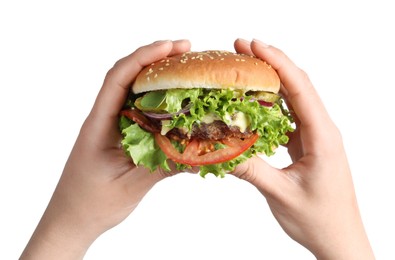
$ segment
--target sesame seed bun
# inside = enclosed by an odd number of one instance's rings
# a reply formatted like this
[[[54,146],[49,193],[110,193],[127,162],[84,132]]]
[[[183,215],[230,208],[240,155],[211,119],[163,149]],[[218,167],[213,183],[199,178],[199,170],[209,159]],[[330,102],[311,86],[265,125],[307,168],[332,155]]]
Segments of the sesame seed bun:
[[[153,63],[142,70],[137,77],[132,87],[132,91],[137,94],[150,91],[179,88],[206,88],[223,89],[237,89],[257,91],[265,91],[274,93],[278,93],[280,86],[280,80],[274,69],[264,61],[254,57],[246,55],[223,51],[206,51],[202,52],[190,52],[166,58],[157,62]]]

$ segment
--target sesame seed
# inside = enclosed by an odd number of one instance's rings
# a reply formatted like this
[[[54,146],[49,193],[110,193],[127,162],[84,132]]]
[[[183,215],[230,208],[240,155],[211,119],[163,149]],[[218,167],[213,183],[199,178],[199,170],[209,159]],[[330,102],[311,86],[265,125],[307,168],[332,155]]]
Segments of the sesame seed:
[[[241,59],[242,62],[245,62],[245,59]]]
[[[223,61],[225,59],[223,58],[219,59]]]
[[[150,81],[150,77],[148,75],[147,80],[148,81]]]
[[[237,62],[241,60],[239,59],[235,59],[236,62],[237,60]]]
[[[159,75],[155,73],[154,78],[157,78],[158,76]]]
[[[166,63],[165,66],[169,66],[170,64],[171,63]]]
[[[157,70],[163,71],[163,69],[165,68],[161,67]]]
[[[153,71],[152,67],[151,69],[150,67],[148,71],[146,74],[147,75],[151,74]]]
[[[253,64],[258,65],[258,62],[256,62]]]

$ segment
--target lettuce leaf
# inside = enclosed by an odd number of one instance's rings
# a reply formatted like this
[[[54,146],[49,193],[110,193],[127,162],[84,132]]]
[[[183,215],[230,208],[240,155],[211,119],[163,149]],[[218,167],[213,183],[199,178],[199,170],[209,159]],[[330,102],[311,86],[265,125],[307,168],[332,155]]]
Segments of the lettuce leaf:
[[[171,89],[166,91],[166,94],[165,101],[167,105],[165,110],[169,113],[175,113],[181,110],[184,100],[196,100],[201,95],[202,89],[196,88],[198,89]]]
[[[152,172],[156,170],[159,167],[167,171],[170,171],[169,165],[167,163],[167,157],[157,145],[152,134],[140,128],[138,124],[133,122],[126,117],[122,116],[120,120],[120,126],[122,130],[124,137],[121,143],[126,154],[131,157],[135,165],[139,165],[144,166]]]

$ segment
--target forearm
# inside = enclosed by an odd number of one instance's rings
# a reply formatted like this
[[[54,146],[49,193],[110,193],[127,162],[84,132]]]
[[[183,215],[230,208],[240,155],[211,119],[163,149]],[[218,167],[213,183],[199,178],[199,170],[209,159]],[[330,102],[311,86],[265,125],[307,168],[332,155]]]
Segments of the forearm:
[[[348,244],[338,247],[334,247],[329,250],[322,250],[314,254],[317,258],[317,260],[348,260],[352,259],[361,260],[374,260],[375,258],[372,250],[368,241],[362,241],[359,239],[355,239],[360,241],[354,241]]]
[[[49,259],[82,259],[91,244],[94,240],[94,238],[89,238],[81,234],[75,230],[67,230],[59,224],[53,223],[46,223],[45,219],[43,219],[38,226],[22,254],[20,258],[21,260],[36,259],[40,259],[44,260]]]
[[[39,232],[37,234],[33,235],[27,246],[23,252],[20,258],[21,260],[38,259],[44,259],[42,260],[51,259],[82,259],[86,252],[87,248],[83,248],[79,245],[76,246],[72,244],[71,245],[69,240],[64,241],[63,239],[47,237]]]
[[[36,259],[40,259],[44,260],[49,259],[82,259],[90,246],[100,233],[94,231],[90,224],[72,217],[62,210],[59,210],[50,203],[47,209],[39,223],[30,240],[23,252],[20,258],[21,260]]]
[[[361,260],[371,260],[375,259],[374,254],[365,231],[362,222],[358,216],[355,222],[349,224],[347,228],[343,228],[342,230],[337,229],[332,230],[333,239],[329,238],[325,239],[327,241],[321,241],[321,243],[311,250],[318,260],[348,260],[352,259]]]

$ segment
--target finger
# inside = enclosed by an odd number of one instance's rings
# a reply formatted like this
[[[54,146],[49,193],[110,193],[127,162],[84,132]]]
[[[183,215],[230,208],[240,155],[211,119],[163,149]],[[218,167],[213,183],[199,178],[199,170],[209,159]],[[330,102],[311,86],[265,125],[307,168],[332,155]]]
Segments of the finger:
[[[237,53],[241,53],[254,56],[253,50],[252,52],[251,48],[251,42],[244,39],[238,38],[234,43],[234,47]],[[293,109],[291,104],[285,99],[286,104],[290,112],[293,117],[296,124],[299,125],[299,120]],[[283,95],[283,96],[287,96],[288,94],[288,92],[286,88],[284,88],[283,84],[281,84],[280,93],[284,94]]]
[[[234,47],[237,53],[242,53],[248,55],[254,55],[254,54],[251,49],[251,42],[244,39],[238,38],[234,43]]]
[[[167,56],[182,52],[188,51],[190,47],[189,41],[177,41],[173,42],[169,41],[159,41],[149,45],[141,47],[128,56],[118,61],[108,73],[104,81],[104,83],[95,103],[93,110],[104,117],[111,118],[117,117],[123,105],[129,90],[131,84],[137,75],[142,69],[144,67],[154,62]]]
[[[171,56],[188,51],[190,50],[191,46],[191,44],[189,40],[181,39],[183,40],[179,40],[173,41],[173,47],[170,52],[167,56]]]
[[[329,120],[329,117],[320,98],[319,97],[307,75],[299,68],[280,50],[272,46],[269,46],[257,40],[253,40],[251,43],[251,49],[255,55],[269,63],[278,73],[284,88],[283,93],[285,97],[291,105],[301,123],[306,126],[310,126],[325,127],[325,121]]]
[[[191,48],[188,40],[181,40],[179,41],[159,41],[149,45],[141,47],[131,54],[115,63],[107,74],[102,87],[100,91],[90,114],[85,122],[84,127],[87,131],[93,140],[101,140],[100,147],[108,147],[112,145],[118,146],[120,135],[117,129],[118,115],[123,106],[130,89],[131,84],[142,68],[154,62],[167,56],[187,51]]]
[[[158,175],[157,181],[158,180],[159,180],[172,176],[176,175],[182,172],[187,173],[195,174],[199,173],[200,167],[195,166],[186,168],[187,169],[181,170],[183,171],[178,170],[176,163],[171,160],[168,160],[167,162],[170,169],[170,171],[164,170],[163,168],[159,167],[158,168],[153,174],[154,175]],[[139,167],[142,168],[144,167]]]
[[[237,166],[235,170],[229,174],[233,175],[249,182],[253,185],[266,197],[279,197],[286,187],[285,179],[281,170],[275,168],[271,166],[262,159],[258,157],[254,157]]]
[[[300,158],[303,151],[302,152],[300,141],[301,140],[297,137],[297,133],[299,133],[299,129],[295,131],[287,133],[287,134],[290,139],[290,141],[286,144],[283,146],[287,147],[293,161],[295,161]],[[243,53],[249,55],[254,55],[254,54],[251,49],[251,42],[243,39],[238,38],[234,43],[235,50],[239,53]],[[286,104],[297,126],[301,125],[297,116],[294,112],[291,104],[285,99]],[[280,92],[282,92],[285,96],[287,93],[287,91],[284,87],[282,83],[281,86]]]

